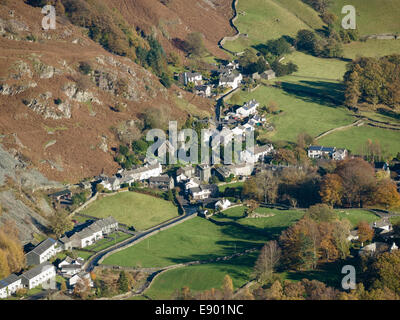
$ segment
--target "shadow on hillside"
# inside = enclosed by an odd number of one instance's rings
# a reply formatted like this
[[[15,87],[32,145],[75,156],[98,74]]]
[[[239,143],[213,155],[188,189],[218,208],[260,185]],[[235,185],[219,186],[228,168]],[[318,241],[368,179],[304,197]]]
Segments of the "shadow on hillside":
[[[344,85],[340,83],[329,82],[325,81],[307,81],[303,80],[298,83],[282,82],[281,87],[286,93],[304,101],[309,102],[316,103],[327,106],[332,107],[337,107],[343,104],[344,100]]]

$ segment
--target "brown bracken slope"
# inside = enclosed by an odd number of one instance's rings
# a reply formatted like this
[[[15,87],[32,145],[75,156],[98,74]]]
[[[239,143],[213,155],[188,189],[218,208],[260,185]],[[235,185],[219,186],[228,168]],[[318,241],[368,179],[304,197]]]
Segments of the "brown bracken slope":
[[[152,108],[160,110],[160,116],[183,122],[189,114],[181,105],[176,106],[178,91],[183,95],[183,101],[187,101],[196,106],[199,113],[211,113],[213,109],[212,102],[182,91],[176,86],[166,90],[154,75],[126,58],[113,55],[88,38],[84,29],[74,26],[65,17],[57,17],[57,30],[44,31],[41,27],[42,15],[39,8],[33,8],[21,0],[1,2],[0,11],[0,142],[6,149],[11,150],[51,179],[63,182],[76,182],[85,177],[90,177],[103,172],[111,175],[117,169],[112,148],[119,146],[118,133],[127,132],[138,137],[136,125],[144,111]],[[103,0],[119,10],[129,23],[142,29],[155,32],[166,50],[174,50],[171,39],[177,37],[183,39],[188,32],[199,31],[204,33],[208,49],[217,56],[225,57],[216,44],[222,37],[233,33],[228,22],[231,12],[229,0],[173,0],[168,7],[155,0]],[[78,72],[79,61],[88,61],[92,66],[92,73],[86,77]],[[120,113],[112,109],[117,105],[127,106]],[[124,79],[123,91],[118,85],[120,79]]]

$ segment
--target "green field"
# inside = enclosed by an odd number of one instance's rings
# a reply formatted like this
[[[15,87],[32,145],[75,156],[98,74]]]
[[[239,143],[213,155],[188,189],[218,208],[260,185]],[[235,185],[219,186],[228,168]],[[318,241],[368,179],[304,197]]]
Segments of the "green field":
[[[366,143],[368,139],[375,141],[379,141],[383,149],[390,155],[395,156],[400,150],[400,131],[394,131],[387,129],[376,128],[364,125],[360,127],[353,127],[345,130],[332,133],[318,140],[318,143],[325,146],[335,146],[339,148],[343,147],[347,148],[357,155],[362,151],[362,148]]]
[[[388,33],[395,33],[400,31],[400,8],[398,0],[354,0],[350,1],[342,0],[332,1],[332,11],[339,17],[338,24],[340,24],[344,16],[341,12],[344,5],[353,5],[356,10],[356,25],[360,35],[366,35]]]
[[[178,210],[171,202],[147,195],[133,192],[122,192],[115,195],[104,197],[97,200],[81,213],[100,218],[105,218],[112,215],[118,222],[128,225],[132,225],[138,230],[144,230],[170,219],[178,216]]]
[[[103,263],[109,265],[131,266],[154,267],[162,267],[187,262],[201,260],[207,260],[222,256],[226,256],[249,248],[258,247],[263,243],[269,239],[269,232],[255,228],[245,227],[238,225],[219,226],[202,218],[197,217],[176,226],[156,234],[135,245],[114,254],[106,258]]]
[[[242,182],[232,182],[234,183],[230,183],[222,185],[217,188],[219,188],[219,192],[224,192],[226,188],[242,188],[244,183]]]
[[[369,211],[361,209],[338,209],[334,211],[336,211],[340,218],[341,219],[347,218],[352,224],[354,227],[361,221],[366,221],[369,223],[380,220],[380,217]]]
[[[156,278],[149,289],[145,292],[146,296],[156,300],[165,299],[170,299],[174,292],[186,286],[190,288],[193,292],[208,290],[212,288],[220,288],[223,282],[223,278],[228,274],[232,278],[235,290],[240,287],[250,280],[257,254],[256,252],[243,256],[237,257],[227,261],[217,262],[210,264],[197,265],[170,270],[163,273]]]
[[[400,40],[378,40],[372,39],[374,40],[368,40],[364,42],[354,42],[347,44],[343,46],[344,53],[344,57],[354,59],[358,56],[375,57],[379,57],[387,55],[399,53],[400,51]]]
[[[267,120],[273,123],[275,130],[272,134],[268,134],[268,138],[273,141],[285,140],[286,141],[295,141],[298,134],[305,131],[311,135],[316,136],[331,129],[341,126],[349,124],[355,121],[348,109],[333,104],[326,101],[326,97],[320,96],[310,96],[309,92],[300,90],[318,90],[318,87],[323,86],[327,88],[331,87],[333,94],[338,88],[339,84],[332,84],[331,82],[311,81],[312,83],[299,84],[287,83],[283,83],[284,90],[272,87],[262,86],[251,93],[241,91],[241,98],[243,103],[252,99],[256,99],[261,105],[268,105],[272,100],[278,104],[278,108],[284,112],[271,117]],[[312,89],[311,84],[317,87]]]
[[[234,23],[242,34],[248,34],[248,37],[241,37],[237,40],[225,43],[225,47],[232,51],[239,52],[251,46],[266,42],[271,39],[275,39],[285,35],[294,36],[301,29],[312,29],[321,28],[323,24],[317,13],[308,6],[299,0],[247,0],[243,1],[239,1],[237,9],[239,16]]]

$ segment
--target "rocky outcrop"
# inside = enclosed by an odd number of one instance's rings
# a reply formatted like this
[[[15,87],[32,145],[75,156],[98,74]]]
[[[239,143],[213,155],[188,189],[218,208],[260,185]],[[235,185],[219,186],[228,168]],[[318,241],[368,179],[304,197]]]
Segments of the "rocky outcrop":
[[[11,85],[6,83],[0,84],[0,94],[4,95],[13,96],[21,93],[25,91],[30,88],[33,88],[37,86],[37,83],[33,81],[31,81],[26,84],[13,84]]]
[[[52,92],[46,92],[41,94],[37,97],[29,101],[24,102],[28,107],[38,114],[42,116],[46,119],[52,119],[56,120],[65,118],[67,119],[71,118],[71,111],[72,107],[70,103],[66,101],[56,105],[52,99]]]

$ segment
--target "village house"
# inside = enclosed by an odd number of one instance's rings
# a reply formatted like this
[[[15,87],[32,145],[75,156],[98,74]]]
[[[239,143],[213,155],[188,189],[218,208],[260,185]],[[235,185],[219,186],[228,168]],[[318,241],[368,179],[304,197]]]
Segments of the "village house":
[[[333,152],[332,157],[333,160],[337,160],[338,161],[346,159],[347,155],[348,157],[348,153],[347,149],[337,149],[335,150],[337,151]]]
[[[72,192],[68,189],[67,189],[47,195],[54,201],[58,201],[59,202],[62,200],[71,200]]]
[[[121,177],[122,177],[120,182],[130,184],[139,181],[143,181],[148,179],[152,177],[157,177],[161,175],[162,173],[162,167],[160,163],[156,162],[152,164],[146,164],[145,166],[130,170],[127,170],[120,173]]]
[[[174,189],[174,181],[172,178],[167,175],[160,175],[162,176],[155,177],[151,177],[149,180],[149,187],[152,188],[158,188],[164,190]]]
[[[238,88],[243,78],[242,74],[238,72],[236,70],[229,73],[221,73],[219,81],[219,86],[227,88],[229,87],[233,89],[234,89]]]
[[[104,188],[109,190],[111,191],[115,191],[119,190],[121,185],[121,181],[118,177],[114,176],[112,177],[104,177],[100,183]]]
[[[352,230],[347,238],[347,242],[348,241],[358,240],[359,238],[358,234],[358,230]]]
[[[0,298],[4,299],[11,295],[16,293],[17,291],[18,290],[23,288],[22,279],[16,275],[12,274],[5,278],[1,280],[0,281]]]
[[[259,103],[254,99],[246,103],[241,107],[236,110],[236,114],[240,117],[243,118],[248,117],[251,115],[255,115],[257,112],[257,108],[259,105]]]
[[[204,181],[207,182],[210,180],[211,176],[211,166],[207,164],[201,164],[196,167],[196,174],[200,179],[200,181]]]
[[[215,209],[218,210],[223,210],[227,209],[230,205],[231,207],[231,202],[227,199],[220,199],[222,200],[217,201],[215,205]]]
[[[275,72],[271,69],[269,70],[267,70],[260,74],[261,78],[268,80],[270,80],[276,78],[276,76]]]
[[[190,178],[185,184],[185,190],[188,192],[189,189],[199,187],[200,185],[200,180],[196,178]]]
[[[29,290],[45,283],[46,282],[54,281],[56,276],[56,270],[54,266],[47,261],[25,272],[21,276],[22,283],[25,288],[29,289]]]
[[[94,284],[91,278],[90,273],[83,271],[82,271],[77,274],[73,275],[68,281],[68,283],[69,287],[74,288],[77,283],[87,281],[90,287],[93,287],[94,285]]]
[[[185,72],[179,75],[179,80],[182,84],[186,86],[187,85],[190,83],[194,83],[196,85],[201,85],[202,83],[203,77],[202,79],[202,74],[197,72]]]
[[[252,163],[248,163],[244,162],[246,163],[234,164],[228,166],[230,173],[234,174],[234,176],[251,176],[254,169],[254,164]]]
[[[254,146],[254,153],[249,150],[245,150],[240,153],[240,158],[242,162],[250,163],[254,163],[259,161],[263,161],[265,157],[273,152],[274,148],[272,144],[265,144],[267,145],[260,146],[258,145]]]
[[[44,262],[49,260],[49,259],[57,254],[62,249],[59,243],[55,240],[51,238],[49,238],[43,241],[32,250],[26,254],[26,257],[27,265],[38,265]]]
[[[216,196],[218,192],[218,187],[215,185],[200,185],[200,186],[193,188],[189,189],[189,193],[191,196],[193,200],[201,200]]]
[[[98,220],[94,222],[82,230],[73,234],[71,237],[64,236],[60,240],[63,244],[64,250],[69,250],[72,248],[84,248],[93,244],[97,241],[101,239],[106,235],[110,233],[114,232],[118,230],[118,222],[111,216],[104,219]]]
[[[314,146],[310,146],[308,149],[308,157],[311,158],[317,159],[322,158],[330,158],[333,153],[335,150],[336,149],[332,147]]]
[[[70,277],[78,273],[83,270],[82,269],[84,264],[84,259],[82,258],[73,259],[67,256],[62,262],[58,264],[58,268],[60,269],[61,274],[65,277]]]
[[[176,172],[176,182],[179,183],[183,181],[189,180],[190,178],[194,177],[195,173],[195,169],[193,166],[189,165],[184,167],[179,168]]]
[[[209,85],[202,85],[198,86],[195,86],[194,89],[195,94],[206,98],[211,96],[211,86]]]

